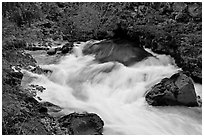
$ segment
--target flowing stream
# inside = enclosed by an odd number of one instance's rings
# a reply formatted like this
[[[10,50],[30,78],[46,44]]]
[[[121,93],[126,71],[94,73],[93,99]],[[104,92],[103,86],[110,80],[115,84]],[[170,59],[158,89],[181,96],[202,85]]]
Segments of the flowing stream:
[[[46,88],[46,90],[37,94],[42,100],[40,101],[47,101],[57,105],[63,108],[61,113],[66,114],[74,112],[92,112],[98,114],[104,122],[104,134],[141,134],[145,135],[150,134],[164,134],[168,135],[181,134],[183,135],[188,134],[202,134],[202,112],[201,108],[194,108],[179,106],[154,107],[147,104],[144,97],[146,92],[163,78],[168,77],[180,70],[175,64],[173,59],[168,56],[154,54],[156,57],[150,57],[130,67],[127,67],[120,63],[116,62],[110,62],[99,64],[94,61],[94,56],[90,55],[86,56],[82,55],[82,48],[88,43],[82,43],[74,46],[74,52],[61,57],[51,63],[51,61],[46,62],[46,55],[36,60],[41,60],[40,65],[42,68],[52,70],[53,72],[47,75],[40,75],[27,72],[23,72],[33,78],[28,84],[35,84],[40,85]],[[195,84],[196,93],[201,96],[201,84]]]

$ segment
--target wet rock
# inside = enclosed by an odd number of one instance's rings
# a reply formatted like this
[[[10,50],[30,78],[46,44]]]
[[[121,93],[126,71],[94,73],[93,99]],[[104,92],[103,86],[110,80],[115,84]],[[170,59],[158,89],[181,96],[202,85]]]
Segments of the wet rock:
[[[71,52],[74,45],[73,46],[73,42],[69,42],[71,43],[67,43],[64,45],[63,46],[61,50],[61,53],[65,54]]]
[[[195,90],[192,79],[186,75],[182,72],[180,72],[173,75],[169,78],[165,78],[159,83],[152,87],[152,89],[147,93],[145,97],[148,104],[155,106],[167,106],[182,105],[192,107],[198,106],[197,98],[196,95]]]
[[[11,76],[16,78],[21,79],[23,78],[23,74],[20,72],[11,72],[11,74],[10,72]]]
[[[202,100],[200,96],[197,96],[197,100],[199,107],[202,107]]]
[[[47,113],[48,111],[49,110],[45,107],[41,107],[40,109],[39,107],[39,113]]]
[[[137,43],[130,41],[122,39],[115,39],[111,40],[106,40],[98,43],[86,45],[83,50],[83,54],[87,55],[88,54],[95,54],[95,59],[101,63],[112,61],[116,61],[121,63],[127,66],[131,65],[148,57],[152,55],[146,51],[137,44]]]
[[[52,48],[48,50],[47,53],[48,55],[52,55],[56,54],[57,50],[56,48]]]
[[[41,91],[41,93],[45,91],[43,90],[47,89],[42,86],[36,85],[30,84],[32,85],[27,85],[27,87],[22,90],[24,94],[25,94],[30,97],[35,97],[39,100],[41,101],[42,99],[36,95],[38,94],[36,93],[40,93]],[[23,86],[26,85],[21,83],[22,87]]]
[[[43,92],[46,88],[42,87],[44,86],[34,85],[33,84],[29,85],[30,88],[34,90],[39,92]]]
[[[71,114],[64,116],[58,120],[59,124],[61,128],[66,128],[68,130],[68,134],[73,135],[98,135],[102,134],[102,130],[103,130],[104,123],[99,116],[93,113],[85,113],[81,114],[75,113],[71,113]]]
[[[43,106],[47,108],[48,112],[58,112],[62,110],[62,108],[56,105],[49,102],[43,102],[42,105]]]
[[[44,69],[43,69],[38,66],[37,66],[35,67],[34,67],[30,69],[29,70],[34,73],[41,74],[52,73],[52,70]]]

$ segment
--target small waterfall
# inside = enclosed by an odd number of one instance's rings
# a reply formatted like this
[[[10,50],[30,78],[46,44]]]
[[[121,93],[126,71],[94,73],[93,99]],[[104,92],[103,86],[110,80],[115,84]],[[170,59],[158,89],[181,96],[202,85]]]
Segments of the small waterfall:
[[[179,106],[153,107],[147,104],[144,96],[148,89],[149,89],[165,77],[169,77],[180,69],[175,65],[174,61],[171,57],[164,55],[160,55],[154,54],[156,57],[150,57],[130,67],[127,67],[120,63],[116,62],[110,62],[99,64],[94,61],[94,56],[90,55],[84,56],[82,54],[82,49],[89,42],[87,42],[76,45],[73,49],[74,54],[70,54],[61,58],[59,62],[55,64],[45,65],[41,65],[42,68],[53,70],[52,74],[46,75],[41,75],[24,72],[31,77],[33,77],[28,84],[34,84],[41,85],[47,89],[43,93],[39,92],[38,95],[42,100],[40,101],[46,101],[51,102],[63,108],[62,113],[67,114],[74,112],[82,112],[84,111],[96,113],[103,119],[105,125],[104,128],[104,134],[149,134],[164,134],[168,135],[189,134],[201,134],[202,126],[202,113],[197,109]],[[201,86],[197,84],[196,87],[196,91],[201,94]]]

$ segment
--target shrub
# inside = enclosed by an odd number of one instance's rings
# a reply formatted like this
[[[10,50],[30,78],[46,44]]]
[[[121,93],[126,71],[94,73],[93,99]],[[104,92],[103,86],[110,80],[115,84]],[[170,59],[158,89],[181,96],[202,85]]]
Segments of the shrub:
[[[25,41],[21,39],[17,39],[13,38],[15,39],[10,39],[4,40],[2,45],[3,47],[3,49],[8,50],[21,49],[25,49],[26,47],[26,41]]]

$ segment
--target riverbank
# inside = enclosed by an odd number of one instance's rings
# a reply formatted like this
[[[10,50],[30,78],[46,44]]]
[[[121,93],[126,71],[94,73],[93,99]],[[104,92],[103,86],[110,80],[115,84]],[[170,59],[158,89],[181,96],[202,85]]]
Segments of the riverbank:
[[[54,119],[47,114],[42,111],[44,109],[43,105],[34,99],[32,94],[30,94],[24,90],[21,86],[21,81],[24,75],[20,71],[18,72],[11,68],[15,66],[17,69],[17,66],[25,69],[29,67],[30,65],[35,67],[36,61],[28,54],[24,52],[23,48],[15,49],[17,48],[8,47],[8,45],[3,45],[2,66],[2,129],[3,133],[1,134],[8,135],[6,134],[13,135],[25,134],[27,135],[31,134],[31,135],[35,134],[40,135],[40,134],[45,135],[45,134],[49,135],[54,134],[55,131],[52,127],[51,123],[54,123]]]
[[[7,135],[50,135],[83,134],[102,134],[104,124],[100,117],[95,114],[91,113],[72,113],[68,115],[63,115],[55,116],[51,113],[57,113],[63,109],[49,102],[40,102],[36,100],[36,92],[42,92],[46,89],[40,85],[28,85],[28,89],[24,85],[29,82],[30,76],[26,77],[26,74],[21,70],[27,70],[37,74],[45,74],[51,72],[42,69],[36,64],[43,65],[39,62],[37,63],[35,59],[29,54],[25,50],[22,45],[23,41],[19,42],[10,43],[10,46],[8,43],[4,43],[3,47],[2,64],[2,69],[3,73],[2,78],[2,130],[2,134]],[[53,60],[56,60],[56,57],[47,62],[53,63]],[[46,56],[46,52],[40,54]],[[87,124],[82,123],[86,120]],[[45,59],[44,57],[39,60]]]

